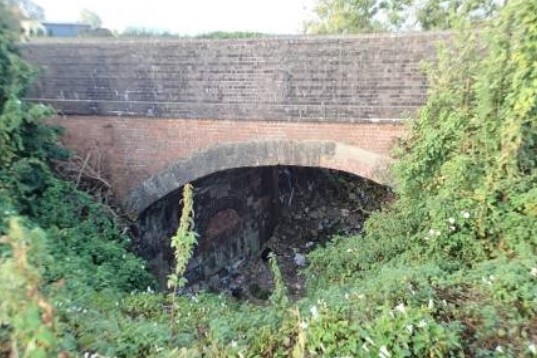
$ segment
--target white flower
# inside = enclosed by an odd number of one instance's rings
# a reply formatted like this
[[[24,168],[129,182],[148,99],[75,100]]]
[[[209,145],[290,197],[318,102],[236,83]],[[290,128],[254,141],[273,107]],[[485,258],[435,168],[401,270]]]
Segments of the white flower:
[[[456,227],[454,226],[450,226],[449,228],[451,232],[454,232],[456,229]]]
[[[232,348],[236,348],[238,344],[237,343],[236,341],[232,340],[231,342],[231,346]]]
[[[470,212],[465,210],[461,212],[462,217],[466,219],[470,218]]]
[[[533,343],[532,343],[528,345],[528,349],[533,355],[537,355],[537,346]]]
[[[425,320],[421,320],[418,324],[417,326],[420,328],[423,328],[427,326],[427,322]]]
[[[437,236],[437,237],[441,235],[441,231],[439,230],[434,229],[430,229],[428,233],[431,236]],[[428,240],[428,238],[425,239]]]
[[[316,319],[318,316],[318,311],[316,306],[315,305],[310,308],[310,312],[313,318]]]
[[[391,355],[387,349],[386,346],[381,346],[379,350],[379,357],[383,358],[387,358],[391,357]]]
[[[147,287],[147,292],[150,293],[152,293],[153,292],[150,286]]]
[[[432,299],[429,299],[428,304],[428,308],[432,310],[434,307],[434,303]]]
[[[503,353],[504,351],[502,346],[500,345],[498,345],[495,350],[496,352]]]
[[[407,332],[408,331],[411,335],[413,332],[413,325],[409,324],[411,325],[406,325]]]
[[[454,223],[455,225],[455,218],[451,217],[448,219],[448,222],[453,225]]]
[[[537,267],[533,267],[533,269],[532,267],[530,273],[533,277],[537,277]]]
[[[300,328],[304,330],[307,329],[308,325],[307,322],[303,321],[301,321],[300,324]]]
[[[394,310],[399,312],[403,314],[405,313],[405,307],[403,303],[401,303],[397,305],[394,309]]]
[[[346,250],[347,253],[351,253],[354,251],[350,248]]]

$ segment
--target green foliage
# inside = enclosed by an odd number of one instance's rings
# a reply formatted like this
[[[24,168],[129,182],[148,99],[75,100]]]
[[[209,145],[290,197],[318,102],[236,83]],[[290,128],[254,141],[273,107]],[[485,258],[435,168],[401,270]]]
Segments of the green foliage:
[[[165,30],[149,28],[141,27],[128,27],[118,36],[123,37],[146,38],[165,38],[178,37],[178,35]]]
[[[426,351],[417,350],[418,346],[395,336],[397,324],[392,317],[384,337],[385,347],[397,356],[466,354],[472,356],[492,356],[501,352],[507,356],[521,356],[528,353],[535,335],[536,304],[535,291],[536,278],[537,218],[535,210],[535,192],[537,185],[536,145],[537,141],[537,47],[537,1],[519,1],[510,3],[487,31],[478,34],[460,35],[455,44],[440,51],[438,64],[428,69],[431,88],[427,102],[411,125],[409,137],[398,147],[398,162],[394,169],[399,199],[392,207],[371,217],[366,224],[367,235],[362,238],[341,238],[310,255],[311,264],[308,270],[310,297],[330,298],[327,307],[343,306],[347,314],[358,314],[359,330],[378,320],[378,315],[368,315],[371,306],[381,312],[393,312],[393,307],[432,307],[425,322],[436,322],[435,331],[447,345],[433,349],[435,340],[425,340]],[[349,298],[360,297],[369,307],[352,307],[339,303],[345,291]],[[330,329],[334,334],[349,335],[352,320],[347,319]],[[371,325],[367,333],[373,341],[376,329]],[[332,293],[314,293],[329,285]],[[413,347],[410,352],[399,351],[406,346]],[[456,333],[445,337],[443,332]]]
[[[30,105],[20,100],[34,72],[17,55],[8,23],[9,15],[4,6],[0,6],[0,237],[1,293],[0,330],[0,351],[2,355],[39,357],[54,356],[62,350],[80,352],[96,344],[113,346],[125,334],[124,326],[129,326],[129,320],[125,320],[123,325],[118,325],[119,314],[114,315],[103,302],[119,302],[130,290],[143,289],[153,283],[141,260],[128,252],[128,238],[120,232],[118,225],[110,215],[110,210],[94,202],[89,195],[76,190],[73,184],[59,179],[50,168],[51,160],[67,158],[68,153],[55,143],[59,130],[41,124],[41,118],[52,113],[49,108],[39,105]],[[106,336],[93,328],[97,322],[107,326]],[[81,317],[91,314],[92,320]]]
[[[193,215],[194,217],[193,204],[193,186],[188,183],[183,186],[182,212],[180,218],[179,225],[176,233],[171,239],[171,246],[174,251],[175,265],[173,273],[168,276],[168,288],[171,289],[172,303],[170,322],[172,327],[172,332],[174,332],[173,328],[175,323],[175,313],[176,309],[175,298],[177,294],[177,290],[184,287],[187,282],[183,275],[193,252],[193,248],[197,244],[196,235],[193,229],[194,225]]]
[[[183,190],[182,211],[178,228],[176,233],[171,239],[171,246],[174,251],[175,265],[174,271],[168,278],[168,288],[173,289],[173,293],[174,295],[178,288],[182,288],[187,282],[183,275],[184,272],[193,253],[193,249],[197,242],[196,238],[197,234],[193,230],[194,223],[193,218],[194,213],[193,208],[193,188],[191,184],[185,184]]]
[[[204,39],[239,39],[258,38],[262,38],[267,36],[266,34],[255,32],[242,32],[238,31],[232,32],[218,31],[207,33],[195,36],[195,38]]]
[[[45,19],[45,13],[42,7],[30,0],[7,0],[4,2],[11,6],[15,6],[19,8],[24,16],[34,19],[42,21],[46,20]]]
[[[497,35],[483,34],[489,37],[489,54],[485,60],[477,62],[476,47],[459,49],[456,58],[453,51],[445,50],[443,57],[450,57],[451,61],[443,60],[437,70],[430,72],[433,85],[429,100],[413,126],[412,134],[404,146],[402,156],[396,168],[399,180],[400,206],[413,207],[414,222],[423,224],[413,230],[411,238],[420,253],[455,258],[466,265],[500,254],[531,252],[535,250],[536,222],[534,212],[522,209],[531,206],[531,193],[535,190],[536,172],[534,159],[536,135],[536,72],[534,68],[536,39],[534,14],[535,2],[530,1],[519,7],[508,6],[495,26]],[[473,42],[468,37],[465,42]]]
[[[139,27],[128,27],[118,36],[125,37],[156,38],[165,38],[206,39],[210,40],[229,39],[239,39],[262,38],[270,35],[256,32],[249,32],[233,31],[235,32],[217,31],[195,35],[196,36],[181,35],[164,30]]]
[[[429,0],[420,4],[415,11],[415,15],[417,22],[422,30],[442,30],[456,28],[458,23],[462,20],[474,23],[479,23],[486,19],[492,18],[498,11],[501,6],[501,2],[496,0]]]
[[[461,21],[480,22],[486,19],[490,19],[501,8],[497,0],[428,0],[424,1],[410,0],[318,0],[314,11],[317,17],[313,20],[305,23],[305,32],[310,33],[323,34],[372,32],[406,30],[438,30],[456,28]]]
[[[43,243],[43,232],[38,229],[28,230],[17,218],[10,218],[7,235],[0,237],[0,245],[9,245],[10,255],[0,255],[0,281],[2,285],[0,292],[0,333],[0,353],[9,351],[12,356],[37,357],[46,357],[53,352],[57,342],[53,326],[53,309],[40,293],[41,273],[35,261],[39,261],[44,252]],[[10,348],[2,348],[6,345]]]
[[[92,11],[87,9],[83,9],[80,13],[79,18],[79,22],[83,24],[87,24],[91,26],[93,28],[100,28],[102,24],[102,21],[99,15]]]
[[[274,282],[275,288],[270,298],[271,303],[276,307],[283,310],[287,307],[288,303],[288,299],[285,284],[275,255],[272,252],[269,256],[269,262]]]
[[[0,121],[0,212],[4,214],[0,224],[0,283],[4,289],[0,293],[0,355],[54,356],[63,351],[79,356],[87,352],[120,357],[326,357],[336,356],[415,357],[502,357],[535,355],[537,311],[537,64],[537,1],[511,1],[485,32],[464,34],[440,52],[438,63],[428,69],[431,87],[427,102],[410,125],[408,137],[397,148],[398,163],[394,168],[398,199],[390,207],[369,216],[364,237],[337,237],[325,247],[316,249],[308,256],[307,296],[290,306],[276,260],[270,259],[276,288],[271,297],[272,304],[256,306],[213,294],[173,296],[151,292],[152,281],[143,268],[144,263],[127,252],[128,238],[121,234],[107,210],[69,183],[59,180],[48,167],[50,159],[64,154],[54,143],[57,132],[38,123],[45,109],[16,102],[30,73],[12,52],[8,40],[0,50],[0,69],[6,74]],[[180,228],[172,242],[178,264],[170,282],[176,288],[183,284],[181,277],[196,239],[192,231],[192,193],[185,193]]]
[[[308,33],[323,34],[344,33],[373,32],[385,29],[383,22],[379,18],[390,12],[390,19],[393,17],[394,26],[398,28],[403,20],[402,18],[395,19],[397,12],[401,12],[408,7],[411,1],[390,1],[364,0],[319,0],[314,8],[317,18],[305,24],[305,31]],[[392,7],[388,10],[388,4]]]

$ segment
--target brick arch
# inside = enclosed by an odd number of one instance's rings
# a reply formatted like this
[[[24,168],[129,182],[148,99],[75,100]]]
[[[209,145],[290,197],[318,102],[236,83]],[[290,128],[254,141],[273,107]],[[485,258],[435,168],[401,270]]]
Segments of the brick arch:
[[[132,218],[136,218],[153,203],[185,184],[213,173],[234,168],[285,165],[326,168],[344,171],[370,179],[383,184],[387,184],[381,170],[389,161],[388,157],[362,149],[356,146],[332,141],[253,141],[215,145],[207,149],[193,154],[187,158],[178,161],[152,176],[128,194],[124,203],[128,213]]]

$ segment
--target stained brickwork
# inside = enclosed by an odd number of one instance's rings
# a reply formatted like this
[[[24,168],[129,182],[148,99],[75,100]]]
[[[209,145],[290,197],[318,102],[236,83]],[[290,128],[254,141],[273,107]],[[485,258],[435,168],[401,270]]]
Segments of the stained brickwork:
[[[210,277],[241,259],[259,254],[260,248],[269,238],[274,230],[279,212],[279,202],[275,199],[277,195],[277,174],[273,167],[237,169],[216,173],[193,182],[195,193],[194,199],[195,229],[199,235],[193,256],[186,269],[185,275],[189,282],[196,282]],[[166,287],[167,278],[173,267],[174,259],[169,240],[178,228],[182,190],[178,189],[154,203],[140,216],[137,226],[138,238],[137,253],[148,261],[150,269],[160,281],[161,287]]]
[[[240,167],[283,165],[315,166],[343,170],[385,183],[381,169],[389,159],[389,151],[395,139],[403,135],[404,129],[399,120],[425,102],[426,80],[421,68],[423,60],[433,60],[437,44],[450,38],[449,33],[404,33],[332,37],[296,37],[214,41],[200,40],[114,40],[37,41],[19,46],[23,56],[39,70],[39,76],[28,94],[27,99],[53,105],[61,115],[50,120],[66,128],[65,143],[71,148],[96,160],[131,214],[136,217],[153,203],[186,183],[219,171]]]
[[[41,72],[28,97],[33,100],[50,104],[65,115],[139,116],[165,118],[250,120],[354,122],[369,119],[399,119],[407,113],[411,113],[424,101],[426,93],[426,81],[421,68],[421,61],[433,59],[437,43],[449,37],[448,33],[405,33],[401,34],[382,34],[336,37],[295,37],[242,40],[114,40],[38,41],[21,45],[22,55]]]
[[[89,152],[108,177],[114,188],[133,216],[137,216],[152,203],[188,182],[221,170],[243,167],[252,167],[274,165],[295,165],[338,169],[383,182],[381,167],[388,161],[390,149],[395,139],[403,135],[404,127],[397,123],[336,123],[255,121],[126,118],[114,117],[70,116],[51,118],[50,123],[62,125],[65,129],[63,140],[68,147],[86,156]]]

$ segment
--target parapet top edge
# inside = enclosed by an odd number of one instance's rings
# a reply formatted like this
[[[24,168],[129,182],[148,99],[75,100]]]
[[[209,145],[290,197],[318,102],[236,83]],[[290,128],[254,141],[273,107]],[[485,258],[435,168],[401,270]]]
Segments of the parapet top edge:
[[[308,42],[325,41],[327,42],[360,40],[385,38],[389,39],[398,38],[431,38],[444,37],[449,38],[456,34],[451,31],[433,31],[427,32],[414,31],[410,32],[383,32],[362,34],[328,35],[269,35],[265,37],[226,39],[208,39],[172,37],[173,38],[118,38],[112,37],[90,38],[79,37],[77,38],[33,38],[28,42],[21,42],[16,45],[23,47],[29,47],[37,45],[46,45],[50,44],[61,45],[95,44],[140,43],[156,44],[161,43],[234,43],[238,42],[243,43],[285,42],[302,41]]]

